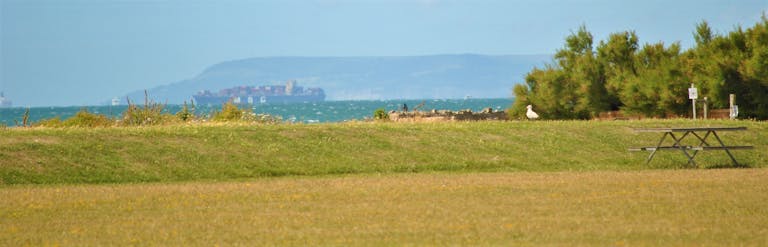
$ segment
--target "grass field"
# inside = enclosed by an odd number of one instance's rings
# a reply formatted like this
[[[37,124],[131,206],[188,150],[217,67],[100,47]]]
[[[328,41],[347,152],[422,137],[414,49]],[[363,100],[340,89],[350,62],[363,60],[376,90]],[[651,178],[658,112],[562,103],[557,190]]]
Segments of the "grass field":
[[[757,149],[734,151],[736,158],[749,167],[758,168],[768,166],[768,123],[749,121],[718,121],[652,120],[648,121],[540,121],[429,123],[355,123],[308,125],[202,125],[135,128],[57,129],[0,129],[0,184],[54,184],[163,182],[213,180],[217,181],[292,175],[320,175],[374,173],[407,173],[437,171],[467,172],[636,170],[689,168],[683,155],[677,152],[662,152],[648,166],[643,162],[648,152],[627,152],[628,147],[653,145],[661,135],[653,133],[632,133],[632,127],[745,126],[750,130],[739,132],[722,132],[721,137],[730,145],[753,145]],[[728,158],[722,151],[707,151],[697,156],[698,165],[705,168],[732,166]]]
[[[768,246],[768,123],[749,121],[648,120],[644,121],[555,121],[428,123],[356,123],[305,125],[185,125],[135,128],[0,129],[0,246],[93,246],[114,245],[154,246],[386,245],[569,245],[627,246],[646,245],[727,245]],[[627,152],[628,147],[653,145],[661,135],[631,131],[636,127],[684,127],[688,126],[746,126],[749,131],[720,133],[725,142],[732,145],[753,145],[756,149],[733,152],[743,165],[734,169],[724,152],[705,152],[697,155],[698,169],[687,166],[685,156],[676,152],[662,152],[646,166],[647,152]]]
[[[0,244],[8,246],[91,246],[100,245],[247,246],[282,245],[305,246],[330,245],[342,246],[353,245],[491,245],[514,246],[522,245],[675,246],[739,245],[748,246],[768,246],[768,169],[752,169],[560,172],[382,174],[352,175],[321,177],[283,177],[234,182],[202,182],[106,185],[22,185],[0,188]]]

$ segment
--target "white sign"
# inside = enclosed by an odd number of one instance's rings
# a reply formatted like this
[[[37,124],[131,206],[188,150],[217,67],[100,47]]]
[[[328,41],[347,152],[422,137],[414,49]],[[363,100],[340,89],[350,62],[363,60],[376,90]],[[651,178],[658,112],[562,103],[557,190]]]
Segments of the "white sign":
[[[691,87],[693,88],[689,88],[688,91],[689,95],[689,99],[697,99],[698,97],[698,95],[697,88]]]

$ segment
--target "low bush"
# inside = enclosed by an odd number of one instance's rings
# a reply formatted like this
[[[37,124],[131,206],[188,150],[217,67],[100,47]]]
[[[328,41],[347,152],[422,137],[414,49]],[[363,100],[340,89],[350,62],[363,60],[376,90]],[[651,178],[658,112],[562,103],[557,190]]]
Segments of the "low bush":
[[[387,120],[389,119],[389,115],[388,114],[383,108],[379,108],[374,111],[374,119],[379,120]]]
[[[212,115],[211,120],[217,122],[229,122],[238,121],[242,120],[244,111],[240,109],[237,105],[230,102],[228,102],[222,105],[222,110],[219,112],[214,112]]]
[[[114,125],[114,121],[110,119],[106,116],[101,114],[90,113],[86,108],[83,108],[73,116],[63,121],[61,125],[65,127],[108,127]],[[55,125],[57,118],[47,120],[49,124]],[[50,127],[55,127],[54,125]]]
[[[61,117],[53,117],[55,118],[44,119],[32,124],[33,127],[50,127],[54,128],[59,127],[63,127],[63,123],[60,118]]]

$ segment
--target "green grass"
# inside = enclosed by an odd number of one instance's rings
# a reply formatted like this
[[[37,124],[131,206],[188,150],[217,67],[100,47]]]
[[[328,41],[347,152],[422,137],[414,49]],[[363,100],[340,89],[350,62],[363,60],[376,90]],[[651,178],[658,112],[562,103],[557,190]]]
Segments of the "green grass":
[[[294,175],[310,176],[359,173],[406,173],[440,171],[462,172],[639,170],[688,168],[684,155],[676,152],[661,152],[649,165],[644,164],[648,152],[627,152],[628,147],[653,145],[661,135],[653,133],[633,133],[631,127],[734,126],[747,126],[750,130],[742,132],[721,132],[721,136],[727,144],[757,146],[754,150],[734,151],[736,158],[749,167],[765,167],[768,163],[768,123],[749,121],[714,121],[652,120],[648,121],[551,121],[428,123],[352,123],[305,125],[185,125],[130,128],[67,128],[59,129],[37,128],[20,128],[0,129],[0,184],[52,184],[154,182],[212,180],[216,181]],[[728,158],[722,151],[707,151],[696,157],[701,168],[718,168],[731,166]]]
[[[97,185],[14,185],[0,188],[0,245],[15,246],[311,246],[439,246],[452,245],[475,246],[528,246],[532,245],[583,246],[768,246],[768,185],[768,168],[755,169],[701,169],[638,171],[449,173],[407,174],[375,174],[311,177],[286,177],[224,182],[201,182]]]
[[[646,121],[554,121],[428,123],[356,123],[305,125],[246,125],[240,124],[186,125],[128,128],[22,128],[0,129],[0,223],[0,246],[99,246],[104,245],[219,246],[256,245],[260,246],[441,245],[566,245],[631,246],[768,245],[768,209],[764,206],[768,198],[768,122],[650,120]],[[719,133],[728,145],[753,145],[756,149],[733,151],[737,159],[751,169],[711,169],[732,167],[729,159],[722,151],[702,152],[696,158],[701,170],[688,167],[681,152],[662,152],[646,166],[647,152],[628,152],[626,148],[656,144],[660,133],[632,133],[632,127],[684,127],[688,126],[747,126],[749,131]]]

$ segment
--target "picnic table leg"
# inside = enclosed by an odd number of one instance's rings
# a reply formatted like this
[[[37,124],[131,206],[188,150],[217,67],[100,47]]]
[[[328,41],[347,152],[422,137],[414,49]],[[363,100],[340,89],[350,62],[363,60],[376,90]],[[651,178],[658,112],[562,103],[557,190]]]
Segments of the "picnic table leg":
[[[672,145],[675,147],[679,147],[679,148],[688,158],[688,163],[694,165],[692,166],[697,166],[694,160],[693,161],[694,156],[691,156],[687,151],[685,147],[680,145],[680,144],[685,137],[689,134],[693,132],[689,131],[686,131],[679,139],[677,138],[671,133],[670,134],[675,141],[676,142]]]
[[[707,131],[707,132],[703,138],[694,132],[691,133],[698,138],[701,142],[699,145],[700,147],[703,144],[707,145],[705,146],[709,146],[711,145],[707,143],[706,140],[708,137],[713,131],[709,130],[711,131]]]
[[[647,159],[646,165],[650,163],[650,162],[654,156],[656,152],[662,144],[668,134],[671,134],[668,132],[664,132],[664,134],[661,139],[656,146],[656,147],[651,153]]]
[[[694,132],[691,133],[698,138],[701,141],[698,146],[702,147],[705,146],[712,146],[706,142],[706,140],[712,132],[711,130],[709,131],[707,131],[703,138]],[[700,150],[694,150],[693,155],[691,156],[695,157],[699,151]]]
[[[717,139],[720,144],[731,159],[735,166],[739,166],[738,162],[736,160],[729,150],[728,149],[726,145],[724,145],[724,144],[717,134],[713,130],[713,136]]]

